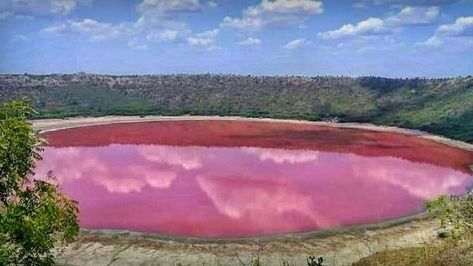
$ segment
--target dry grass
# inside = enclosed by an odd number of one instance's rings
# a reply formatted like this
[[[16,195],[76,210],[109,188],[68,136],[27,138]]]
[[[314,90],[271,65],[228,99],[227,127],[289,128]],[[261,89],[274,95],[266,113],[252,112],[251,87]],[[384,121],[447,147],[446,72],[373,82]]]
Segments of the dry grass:
[[[459,242],[451,242],[447,240],[440,243],[427,245],[420,247],[416,247],[393,250],[388,250],[376,253],[371,256],[365,258],[354,264],[354,266],[379,266],[392,265],[401,266],[405,265],[428,266],[469,266],[473,265],[473,237],[469,237]]]
[[[470,193],[462,197],[441,197],[427,204],[429,211],[441,220],[440,230],[446,238],[438,241],[434,244],[427,244],[421,247],[400,249],[396,250],[388,250],[374,254],[364,259],[353,265],[374,265],[410,265],[429,266],[433,265],[437,266],[468,266],[473,265],[473,194]]]

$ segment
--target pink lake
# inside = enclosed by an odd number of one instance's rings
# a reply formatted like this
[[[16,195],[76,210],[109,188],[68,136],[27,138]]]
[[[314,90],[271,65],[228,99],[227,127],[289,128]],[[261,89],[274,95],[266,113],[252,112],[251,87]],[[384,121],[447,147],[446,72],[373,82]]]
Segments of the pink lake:
[[[417,137],[394,133],[328,127],[304,124],[237,121],[176,121],[172,122],[151,122],[90,126],[43,133],[49,143],[43,154],[44,159],[37,167],[37,176],[43,176],[52,169],[61,183],[61,189],[69,196],[79,202],[81,227],[91,229],[118,229],[178,236],[192,236],[218,238],[260,236],[310,231],[362,224],[371,224],[407,216],[422,212],[426,201],[441,195],[465,193],[473,182],[473,174],[469,166],[473,163],[473,153]]]

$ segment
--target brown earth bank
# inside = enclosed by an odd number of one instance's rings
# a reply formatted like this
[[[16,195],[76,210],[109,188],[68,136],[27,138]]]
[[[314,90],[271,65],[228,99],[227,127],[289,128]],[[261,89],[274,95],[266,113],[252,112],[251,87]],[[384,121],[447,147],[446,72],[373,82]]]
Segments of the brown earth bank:
[[[59,264],[72,265],[250,265],[252,258],[260,258],[261,265],[307,265],[306,258],[310,256],[322,256],[325,260],[325,265],[350,265],[372,254],[392,249],[415,247],[436,242],[438,221],[425,214],[418,215],[372,225],[348,227],[346,228],[268,237],[257,237],[237,239],[220,239],[178,238],[153,234],[144,234],[124,231],[102,230],[82,230],[77,241],[69,246],[58,248],[56,260]],[[34,127],[42,132],[91,125],[153,121],[219,120],[265,121],[270,122],[307,123],[325,126],[371,130],[406,134],[428,139],[459,148],[473,151],[473,145],[436,136],[423,132],[392,127],[382,127],[369,124],[313,122],[291,120],[253,119],[237,117],[196,117],[192,116],[174,117],[148,116],[143,118],[138,117],[108,116],[107,117],[36,120],[32,121]]]
[[[360,228],[348,230],[342,230],[325,235],[316,234],[312,236],[302,237],[297,235],[271,239],[260,239],[256,238],[237,240],[192,240],[165,238],[128,232],[96,231],[83,230],[77,241],[66,247],[57,257],[57,263],[68,265],[180,265],[234,265],[250,265],[252,258],[260,258],[261,265],[307,265],[306,258],[310,256],[322,256],[325,260],[327,265],[350,265],[376,252],[399,248],[420,246],[435,241],[436,231],[438,224],[435,220],[426,219],[407,222],[403,224],[377,229],[366,229]]]

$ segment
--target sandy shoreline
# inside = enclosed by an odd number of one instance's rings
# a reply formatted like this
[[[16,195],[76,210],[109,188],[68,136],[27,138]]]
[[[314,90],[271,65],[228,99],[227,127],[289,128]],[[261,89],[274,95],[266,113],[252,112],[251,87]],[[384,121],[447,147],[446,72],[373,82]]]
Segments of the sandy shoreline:
[[[302,233],[235,239],[186,238],[113,230],[82,230],[78,241],[66,248],[64,252],[56,258],[58,262],[73,265],[142,265],[174,265],[179,262],[185,265],[241,265],[256,256],[260,257],[263,265],[280,265],[284,262],[296,265],[306,265],[305,258],[310,255],[325,257],[329,265],[348,265],[376,252],[390,248],[414,246],[434,241],[437,222],[424,214],[412,216],[371,225],[364,225]],[[159,121],[221,120],[273,122],[295,123],[397,133],[410,135],[427,139],[458,148],[473,151],[473,145],[419,131],[392,127],[377,126],[372,124],[315,122],[292,120],[260,119],[236,117],[194,116],[167,117],[159,116],[147,116],[143,118],[135,116],[105,116],[107,117],[34,120],[32,126],[43,132],[84,126],[117,123],[129,123]]]

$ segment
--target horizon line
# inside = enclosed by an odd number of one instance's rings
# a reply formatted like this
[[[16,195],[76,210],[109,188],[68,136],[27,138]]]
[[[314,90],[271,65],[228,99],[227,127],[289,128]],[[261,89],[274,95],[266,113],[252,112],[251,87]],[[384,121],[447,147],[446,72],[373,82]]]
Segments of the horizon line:
[[[157,73],[149,74],[151,73],[131,74],[132,73],[124,74],[94,73],[89,72],[80,71],[74,72],[63,73],[59,72],[45,73],[32,73],[28,72],[20,73],[0,73],[0,76],[51,76],[70,75],[68,76],[77,75],[91,75],[102,76],[121,77],[144,76],[156,77],[163,76],[226,76],[249,77],[269,77],[282,78],[286,77],[307,78],[347,78],[357,79],[362,78],[373,78],[396,79],[406,79],[439,80],[446,79],[465,78],[469,78],[473,77],[473,74],[464,75],[436,77],[422,76],[404,76],[402,77],[398,76],[394,77],[375,75],[336,75],[332,74],[328,75],[324,75],[320,74],[316,75],[290,74],[252,74],[230,73],[191,73],[187,72],[163,73]]]

